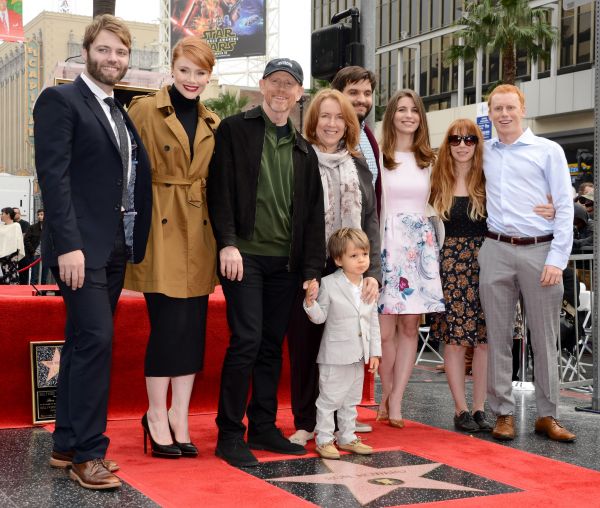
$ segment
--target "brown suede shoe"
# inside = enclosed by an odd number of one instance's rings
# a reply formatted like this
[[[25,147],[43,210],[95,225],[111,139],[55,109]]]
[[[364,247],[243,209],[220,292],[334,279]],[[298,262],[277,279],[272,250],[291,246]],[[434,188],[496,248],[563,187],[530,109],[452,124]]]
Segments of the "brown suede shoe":
[[[535,423],[535,433],[544,434],[550,439],[561,442],[572,442],[576,440],[576,435],[572,433],[565,428],[555,419],[551,416],[547,416],[538,418]]]
[[[515,434],[514,417],[511,415],[501,415],[497,417],[495,426],[492,432],[492,436],[497,439],[503,441],[513,440],[515,438]]]
[[[72,466],[72,460],[74,453],[73,451],[65,452],[60,452],[53,450],[51,456],[49,463],[51,467],[64,469],[68,468]],[[103,459],[104,464],[107,469],[111,472],[115,472],[119,470],[119,465],[114,461],[106,459]]]
[[[73,463],[69,472],[70,478],[78,482],[82,487],[95,490],[99,490],[116,488],[121,486],[121,480],[113,474],[106,468],[102,459],[96,459],[80,463]]]

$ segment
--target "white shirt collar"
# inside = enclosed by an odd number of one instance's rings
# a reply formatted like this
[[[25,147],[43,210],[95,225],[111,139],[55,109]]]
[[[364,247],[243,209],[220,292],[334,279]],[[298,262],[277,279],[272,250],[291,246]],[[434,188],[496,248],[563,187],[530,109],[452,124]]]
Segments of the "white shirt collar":
[[[82,79],[86,84],[92,92],[100,101],[104,101],[105,98],[112,97],[114,98],[114,93],[109,95],[86,75],[84,71],[80,75]]]
[[[523,132],[519,138],[511,145],[528,145],[533,144],[535,140],[535,136],[528,126]],[[498,137],[493,137],[491,141],[492,146],[503,145],[507,146],[500,141]]]

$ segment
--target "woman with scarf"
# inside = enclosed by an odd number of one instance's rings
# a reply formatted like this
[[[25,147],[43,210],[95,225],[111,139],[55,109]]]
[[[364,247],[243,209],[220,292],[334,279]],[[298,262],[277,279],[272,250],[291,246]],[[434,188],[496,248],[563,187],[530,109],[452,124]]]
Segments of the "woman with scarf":
[[[343,227],[357,228],[365,231],[370,243],[370,266],[363,279],[362,299],[371,302],[377,297],[381,273],[380,266],[379,229],[377,217],[375,192],[372,183],[372,175],[365,160],[358,151],[360,128],[354,109],[347,98],[338,90],[322,89],[313,99],[306,114],[304,135],[312,145],[317,155],[324,193],[326,243],[335,231]],[[293,309],[287,333],[290,357],[292,404],[296,432],[289,438],[292,442],[303,445],[309,440],[314,438],[314,429],[316,422],[316,401],[318,394],[318,369],[316,361],[324,325],[315,325],[309,321],[302,307],[305,291],[300,289]],[[328,259],[322,275],[329,275],[337,269],[333,260]]]

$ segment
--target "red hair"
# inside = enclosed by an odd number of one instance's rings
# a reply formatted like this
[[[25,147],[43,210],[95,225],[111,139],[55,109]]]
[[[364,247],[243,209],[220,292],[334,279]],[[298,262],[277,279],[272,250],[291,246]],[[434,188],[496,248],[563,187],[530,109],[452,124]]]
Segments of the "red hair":
[[[448,220],[453,202],[456,179],[454,168],[454,162],[448,141],[448,135],[475,135],[478,139],[471,164],[471,168],[466,178],[469,201],[469,216],[473,221],[485,217],[485,179],[483,171],[483,137],[479,128],[474,122],[468,119],[458,119],[451,123],[439,148],[438,155],[432,171],[430,202],[443,220]]]

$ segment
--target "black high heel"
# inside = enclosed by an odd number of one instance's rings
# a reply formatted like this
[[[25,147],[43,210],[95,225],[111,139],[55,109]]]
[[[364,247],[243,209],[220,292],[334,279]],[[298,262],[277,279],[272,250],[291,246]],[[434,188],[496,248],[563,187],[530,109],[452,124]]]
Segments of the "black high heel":
[[[144,430],[144,453],[147,454],[147,438],[150,439],[152,455],[156,457],[173,458],[178,458],[182,456],[182,451],[176,444],[162,445],[155,442],[150,431],[148,423],[147,412],[142,418],[141,423]]]
[[[197,448],[192,442],[182,443],[178,442],[175,438],[175,435],[172,427],[169,420],[169,429],[175,446],[179,448],[183,457],[197,457],[199,453]]]

